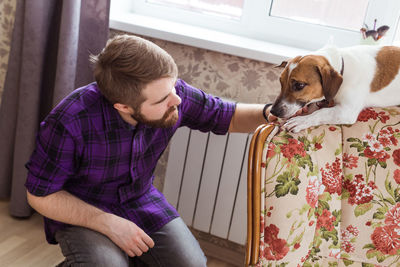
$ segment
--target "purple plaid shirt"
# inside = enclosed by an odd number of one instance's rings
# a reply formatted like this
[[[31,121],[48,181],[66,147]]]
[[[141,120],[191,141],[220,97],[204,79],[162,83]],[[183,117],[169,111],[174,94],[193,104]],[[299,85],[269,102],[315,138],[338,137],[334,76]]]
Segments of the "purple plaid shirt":
[[[60,190],[65,190],[79,198],[103,210],[133,221],[147,233],[155,232],[171,220],[179,216],[178,212],[152,184],[154,177],[153,172],[159,158],[178,127],[185,126],[203,131],[211,131],[217,134],[226,134],[235,108],[235,103],[225,101],[207,94],[187,84],[181,80],[177,80],[176,91],[183,101],[178,107],[179,119],[175,126],[166,129],[154,128],[141,124],[134,127],[124,121],[110,103],[100,93],[95,82],[76,90],[58,104],[41,124],[37,137],[35,149],[27,165],[28,174],[25,186],[32,195],[45,196]],[[45,217],[45,229],[47,242],[56,243],[54,236],[56,231],[67,225]]]

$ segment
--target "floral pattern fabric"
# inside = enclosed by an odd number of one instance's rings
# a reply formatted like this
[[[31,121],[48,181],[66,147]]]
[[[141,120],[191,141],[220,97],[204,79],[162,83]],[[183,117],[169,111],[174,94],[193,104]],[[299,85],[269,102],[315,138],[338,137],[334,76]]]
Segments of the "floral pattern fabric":
[[[352,125],[324,125],[308,129],[297,134],[281,132],[274,136],[270,142],[266,142],[263,153],[262,168],[262,201],[260,253],[258,266],[400,266],[400,107],[368,108],[361,112],[356,123]]]

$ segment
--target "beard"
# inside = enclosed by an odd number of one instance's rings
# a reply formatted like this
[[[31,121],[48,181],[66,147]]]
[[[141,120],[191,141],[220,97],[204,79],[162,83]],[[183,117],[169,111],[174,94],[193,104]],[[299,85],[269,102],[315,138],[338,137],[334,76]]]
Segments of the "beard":
[[[136,113],[132,114],[131,117],[138,122],[141,123],[145,124],[154,128],[169,128],[175,125],[177,121],[179,118],[179,113],[177,107],[178,106],[171,106],[165,113],[161,119],[156,120],[152,120],[146,119],[142,113],[141,112],[141,108],[137,109]]]

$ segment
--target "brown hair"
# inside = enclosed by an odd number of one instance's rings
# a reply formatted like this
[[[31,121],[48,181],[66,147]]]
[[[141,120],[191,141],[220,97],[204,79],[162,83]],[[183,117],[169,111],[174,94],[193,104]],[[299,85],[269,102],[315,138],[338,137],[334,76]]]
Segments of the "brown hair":
[[[160,78],[171,77],[176,77],[178,72],[177,67],[172,57],[164,50],[155,44],[140,37],[124,34],[126,35],[118,35],[108,40],[106,46],[98,56],[91,55],[90,59],[94,66],[94,73],[95,79],[102,94],[112,103],[132,104],[135,108],[145,100],[141,93],[142,89],[149,83]]]

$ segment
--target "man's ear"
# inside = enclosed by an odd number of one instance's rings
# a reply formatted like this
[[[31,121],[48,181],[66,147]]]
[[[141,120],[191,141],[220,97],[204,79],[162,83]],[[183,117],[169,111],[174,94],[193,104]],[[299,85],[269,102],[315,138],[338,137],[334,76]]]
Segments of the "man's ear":
[[[323,92],[325,99],[329,101],[333,100],[333,99],[337,93],[342,83],[343,79],[342,75],[341,75],[335,70],[334,70],[332,66],[328,64],[325,64],[325,65],[317,67],[321,77]]]
[[[112,106],[116,109],[121,112],[129,114],[133,114],[133,108],[125,104],[117,103],[116,103]]]

